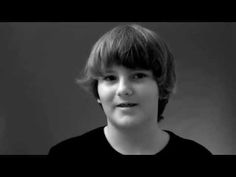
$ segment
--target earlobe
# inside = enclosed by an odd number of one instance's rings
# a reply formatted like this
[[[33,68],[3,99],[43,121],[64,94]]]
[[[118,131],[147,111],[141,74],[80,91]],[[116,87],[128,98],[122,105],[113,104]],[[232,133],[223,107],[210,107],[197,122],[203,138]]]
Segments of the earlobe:
[[[100,99],[97,99],[97,102],[100,103],[101,103]]]

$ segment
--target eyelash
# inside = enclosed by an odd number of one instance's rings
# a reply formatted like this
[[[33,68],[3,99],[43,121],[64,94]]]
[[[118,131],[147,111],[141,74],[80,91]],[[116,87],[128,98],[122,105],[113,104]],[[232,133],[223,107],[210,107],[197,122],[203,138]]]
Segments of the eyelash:
[[[139,79],[147,77],[147,75],[143,73],[137,73],[133,75],[136,76],[140,76],[138,77]]]
[[[143,73],[137,73],[133,75],[134,80],[135,79],[141,79],[147,77],[147,75]],[[104,75],[103,80],[108,81],[114,81],[116,78],[116,76],[112,75],[107,75],[109,76],[105,76]],[[138,76],[138,78],[134,78],[136,76]]]
[[[113,81],[115,77],[116,76],[110,75],[109,76],[105,76],[104,75],[103,80],[108,81]]]

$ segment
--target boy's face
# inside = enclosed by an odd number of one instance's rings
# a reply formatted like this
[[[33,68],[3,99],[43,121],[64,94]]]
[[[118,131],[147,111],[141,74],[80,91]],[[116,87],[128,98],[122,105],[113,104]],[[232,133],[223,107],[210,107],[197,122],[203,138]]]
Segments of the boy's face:
[[[127,128],[137,126],[143,126],[155,124],[157,123],[158,101],[158,87],[156,81],[154,80],[152,72],[148,70],[132,70],[122,66],[117,66],[115,65],[105,72],[105,75],[98,80],[98,92],[101,103],[106,116],[108,124],[112,124],[114,126],[122,128]]]

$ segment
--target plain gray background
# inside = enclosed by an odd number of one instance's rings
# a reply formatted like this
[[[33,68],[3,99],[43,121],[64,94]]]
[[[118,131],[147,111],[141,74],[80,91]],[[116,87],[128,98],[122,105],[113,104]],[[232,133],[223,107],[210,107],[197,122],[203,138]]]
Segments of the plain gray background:
[[[115,26],[124,23],[112,22],[78,22],[74,23],[70,22],[47,22],[42,23],[24,22],[16,23],[10,22],[8,23],[0,23],[0,148],[0,154],[47,154],[51,146],[65,139],[82,134],[92,129],[105,124],[106,120],[102,111],[94,98],[75,84],[75,79],[80,73],[87,59],[92,46],[100,36]],[[206,147],[214,154],[236,154],[236,148],[235,91],[236,85],[235,80],[236,23],[210,22],[199,23],[187,22],[183,23],[157,22],[153,23],[141,22],[140,24],[157,32],[169,45],[176,59],[177,91],[171,98],[164,113],[165,118],[161,125],[162,129],[168,129],[183,137],[195,140]]]

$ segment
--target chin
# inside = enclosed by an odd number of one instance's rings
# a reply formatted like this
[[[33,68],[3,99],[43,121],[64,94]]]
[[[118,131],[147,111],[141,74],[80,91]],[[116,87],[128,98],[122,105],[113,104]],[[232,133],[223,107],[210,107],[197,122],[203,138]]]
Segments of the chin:
[[[143,125],[144,123],[144,119],[140,118],[142,117],[137,117],[125,115],[125,116],[120,117],[118,118],[114,118],[112,121],[112,123],[116,125],[116,127],[123,128],[136,128]]]

